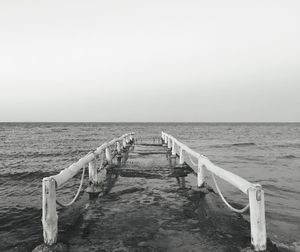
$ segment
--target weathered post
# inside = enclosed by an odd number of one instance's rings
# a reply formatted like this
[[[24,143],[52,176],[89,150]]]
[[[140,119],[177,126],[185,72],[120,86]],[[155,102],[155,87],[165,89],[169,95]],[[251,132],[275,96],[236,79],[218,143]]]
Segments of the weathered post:
[[[170,149],[172,148],[172,143],[170,138],[168,137],[167,141],[168,139],[168,147],[167,145],[168,149]]]
[[[48,245],[52,245],[56,243],[57,239],[57,234],[58,230],[57,226],[58,218],[56,210],[56,187],[55,183],[56,183],[54,179],[50,177],[47,177],[43,179],[42,186],[42,219],[43,231],[44,243]]]
[[[127,145],[126,138],[123,138],[123,148],[126,149]]]
[[[198,187],[202,187],[204,184],[204,170],[205,166],[202,163],[200,157],[198,159],[198,164],[197,179],[197,183]]]
[[[249,188],[248,193],[249,197],[250,213],[251,235],[251,242],[256,252],[257,251],[262,251],[266,250],[266,234],[265,213],[264,196],[264,192],[259,184],[254,186]]]
[[[116,144],[117,153],[120,154],[121,152],[121,145],[119,141],[117,141]]]
[[[111,166],[112,162],[112,159],[110,149],[111,148],[107,147],[106,146],[105,153],[106,160],[109,166]]]
[[[176,165],[176,160],[177,156],[176,155],[175,142],[173,138],[172,142],[172,146],[170,158],[169,157],[170,163],[170,167],[174,168]]]
[[[163,135],[163,146],[166,147],[167,145],[167,136],[165,135]]]
[[[184,148],[180,147],[179,160],[179,164],[182,170],[184,169],[184,158],[183,149]],[[183,177],[185,176],[181,177],[181,187],[184,188],[185,188],[185,177]]]
[[[116,154],[117,160],[117,166],[120,167],[121,167],[122,155],[121,149],[121,145],[119,141],[117,141],[116,145],[117,143],[117,156]]]
[[[96,164],[96,159],[93,159],[93,160],[89,162],[89,180],[91,186],[92,184],[92,186],[98,183],[97,169]]]
[[[86,189],[85,191],[89,194],[89,198],[92,199],[96,198],[101,191],[101,188],[99,184],[100,183],[99,179],[99,175],[97,169],[96,162],[96,158],[95,158],[88,163],[89,171],[89,185]],[[101,156],[101,153],[98,155]]]
[[[184,163],[184,158],[183,149],[184,148],[180,147],[179,162],[180,165],[183,165]]]
[[[176,156],[176,150],[175,145],[175,141],[173,138],[172,145],[172,155],[175,156]]]
[[[133,135],[131,133],[129,136],[130,143],[133,143],[134,141]]]

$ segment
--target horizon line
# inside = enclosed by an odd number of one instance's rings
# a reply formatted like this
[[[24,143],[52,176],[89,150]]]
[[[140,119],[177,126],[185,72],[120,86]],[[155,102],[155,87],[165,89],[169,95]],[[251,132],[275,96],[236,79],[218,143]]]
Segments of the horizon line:
[[[129,123],[177,123],[300,123],[300,121],[0,121],[0,123]]]

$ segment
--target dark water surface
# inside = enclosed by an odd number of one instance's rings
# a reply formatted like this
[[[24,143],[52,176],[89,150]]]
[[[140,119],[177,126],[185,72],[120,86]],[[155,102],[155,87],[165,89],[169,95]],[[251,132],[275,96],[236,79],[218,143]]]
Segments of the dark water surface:
[[[243,177],[251,182],[261,184],[265,191],[267,226],[267,234],[272,240],[296,248],[300,246],[300,123],[279,124],[241,123],[0,123],[0,251],[4,251],[16,245],[25,243],[34,245],[42,240],[41,215],[41,181],[43,177],[54,175],[106,141],[130,131],[136,132],[136,137],[151,141],[153,137],[159,137],[162,129],[171,134],[192,148],[209,157],[214,163]],[[242,204],[247,204],[247,197],[229,185],[220,181],[220,185],[229,200]],[[58,196],[67,200],[72,198],[79,182],[79,177],[70,182],[60,191]],[[210,176],[206,173],[209,184],[213,186]]]

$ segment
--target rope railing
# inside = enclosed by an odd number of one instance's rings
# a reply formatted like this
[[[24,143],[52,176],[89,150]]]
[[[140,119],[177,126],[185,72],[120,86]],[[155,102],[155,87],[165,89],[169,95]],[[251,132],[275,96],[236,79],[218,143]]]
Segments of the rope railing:
[[[266,248],[266,232],[265,215],[264,192],[259,184],[253,184],[237,175],[219,167],[214,164],[205,156],[198,153],[176,139],[172,136],[164,132],[162,132],[161,136],[163,144],[167,146],[171,151],[173,156],[179,155],[179,164],[190,162],[195,167],[190,167],[193,169],[198,168],[195,172],[197,175],[197,183],[198,187],[204,186],[205,177],[204,176],[205,171],[209,171],[211,174],[219,195],[225,204],[234,212],[242,213],[250,208],[251,241],[253,246],[256,251],[264,251]],[[220,189],[214,176],[217,176],[238,189],[248,196],[249,202],[243,209],[237,209],[233,207],[227,202]],[[185,153],[187,154],[189,160],[185,160]],[[197,164],[192,160],[197,158]]]
[[[56,203],[60,206],[63,207],[67,207],[72,205],[77,199],[81,191],[82,185],[83,185],[84,177],[86,168],[84,165],[82,169],[82,174],[80,184],[75,196],[74,197],[69,203],[63,203],[59,201],[57,200],[59,199],[56,199]]]
[[[192,164],[193,165],[197,167],[199,165],[193,161],[191,155],[188,154],[187,157],[188,155],[189,160]]]
[[[133,137],[134,133],[131,132],[103,144],[94,151],[89,153],[78,161],[54,176],[43,178],[42,191],[43,195],[42,202],[42,219],[43,229],[44,243],[48,245],[56,244],[58,231],[57,226],[58,219],[56,205],[67,207],[72,205],[79,197],[83,184],[86,167],[88,164],[89,176],[89,186],[87,190],[90,193],[99,194],[101,180],[99,175],[102,170],[111,167],[113,158],[116,157],[120,166],[122,159],[126,161],[127,157],[126,153],[128,152],[130,147],[134,141]],[[80,184],[74,197],[69,203],[63,203],[57,200],[56,195],[56,190],[60,188],[77,174],[82,169]],[[97,158],[101,159],[101,162],[96,162]],[[97,163],[99,163],[99,168],[98,170]]]
[[[235,212],[240,213],[244,213],[247,209],[248,211],[249,206],[249,202],[244,208],[240,209],[237,209],[230,205],[223,195],[218,185],[215,177],[213,173],[211,173],[214,183],[218,193],[223,201],[229,209],[230,209]]]

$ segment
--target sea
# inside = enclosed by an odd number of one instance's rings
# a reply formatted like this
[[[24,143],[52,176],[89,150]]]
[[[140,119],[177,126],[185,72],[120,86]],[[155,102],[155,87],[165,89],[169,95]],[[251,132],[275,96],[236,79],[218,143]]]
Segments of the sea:
[[[105,142],[129,132],[133,131],[138,142],[150,142],[157,141],[163,131],[168,133],[198,152],[208,157],[213,163],[242,177],[251,182],[262,185],[265,195],[267,234],[271,240],[292,251],[300,251],[300,123],[0,123],[0,251],[29,251],[42,241],[41,209],[42,197],[42,178],[56,174]],[[242,206],[247,205],[247,196],[219,178],[219,185],[224,195],[230,202],[234,202]],[[59,197],[67,200],[72,198],[80,180],[79,176],[61,190]],[[207,182],[214,188],[209,172],[205,173]]]

